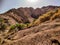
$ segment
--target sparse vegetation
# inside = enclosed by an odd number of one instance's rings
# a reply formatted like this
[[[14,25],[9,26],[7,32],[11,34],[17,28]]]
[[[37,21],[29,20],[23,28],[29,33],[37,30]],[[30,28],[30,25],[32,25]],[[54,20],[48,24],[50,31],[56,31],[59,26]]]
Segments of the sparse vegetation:
[[[0,29],[1,31],[6,29],[7,27],[8,26],[4,23],[4,19],[0,18]]]
[[[26,28],[28,26],[25,24],[16,24],[16,27],[20,30]]]
[[[49,20],[52,21],[53,19],[60,18],[60,9],[55,9],[57,10],[52,10],[48,12],[47,13],[40,16],[40,17],[30,24],[30,28],[32,26],[34,26],[38,25],[44,22]]]
[[[1,24],[0,29],[1,30],[2,30],[6,29],[7,26],[5,24]]]
[[[19,30],[21,30],[28,27],[27,26],[26,24],[16,24],[11,26],[10,25],[10,30],[12,30],[16,28]]]
[[[0,20],[0,22],[3,22],[4,21],[1,17]]]
[[[29,45],[29,44],[31,45],[35,45],[36,44],[37,45],[37,42],[40,42],[41,43],[40,41],[42,40],[43,43],[45,43],[45,41],[47,41],[47,43],[50,43],[50,39],[51,37],[56,37],[56,36],[59,36],[60,37],[59,35],[60,35],[60,30],[59,30],[60,29],[59,26],[60,26],[59,22],[60,23],[60,21],[59,20],[60,20],[60,9],[50,10],[49,12],[46,13],[41,15],[41,16],[40,15],[38,19],[34,18],[34,20],[32,19],[32,21],[31,21],[32,23],[30,23],[30,21],[28,20],[28,16],[24,19],[24,16],[19,17],[19,15],[20,13],[18,13],[18,11],[17,11],[17,14],[15,13],[16,11],[14,12],[14,14],[8,15],[8,14],[12,13],[13,11],[9,13],[7,12],[7,14],[8,16],[4,15],[4,16],[2,16],[3,18],[0,18],[0,45],[5,45],[4,43],[6,43],[6,45],[10,45],[10,44],[12,45],[15,45],[10,43],[16,43],[17,42],[17,44],[16,45],[18,45],[19,42],[19,45],[26,45],[26,44]],[[58,21],[54,19],[59,18],[59,20]],[[46,39],[46,40],[43,41],[43,38]],[[25,16],[27,15],[24,12]],[[14,18],[14,14],[16,15]],[[6,16],[5,18],[4,16]],[[8,17],[7,19],[6,17]],[[19,17],[18,19],[17,17]],[[25,20],[27,21],[25,22]],[[21,32],[20,30],[22,30]],[[34,44],[32,44],[33,42]],[[38,11],[38,12],[40,12]],[[31,17],[31,18],[33,18]],[[43,23],[41,24],[41,23]],[[11,24],[9,25],[9,24]],[[33,27],[31,28],[31,27]],[[40,32],[42,32],[40,33]],[[32,37],[31,36],[32,35]],[[20,38],[22,38],[20,39]],[[57,39],[58,40],[58,38]],[[27,42],[27,41],[29,41]],[[29,44],[28,43],[29,42]],[[30,43],[31,42],[31,44]],[[42,45],[40,44],[40,45]],[[22,11],[23,12],[23,11]],[[18,14],[18,15],[17,14]],[[22,18],[21,18],[22,17]],[[5,19],[6,18],[6,19]],[[16,19],[17,18],[17,19]],[[26,19],[27,19],[27,20]],[[28,21],[27,20],[28,20]],[[57,23],[58,22],[58,23]],[[55,23],[55,24],[54,24]],[[39,25],[39,26],[38,26]],[[27,29],[28,28],[28,29]],[[47,30],[47,31],[46,31]],[[47,38],[47,39],[46,39]],[[10,42],[11,41],[11,42]],[[18,41],[18,42],[17,42]],[[21,42],[20,42],[21,41]],[[7,44],[8,43],[8,44]],[[25,44],[24,43],[25,43]],[[39,44],[38,44],[39,45]],[[44,45],[44,44],[43,45]]]
[[[11,25],[10,28],[10,30],[12,30],[16,28],[16,26],[15,25]]]

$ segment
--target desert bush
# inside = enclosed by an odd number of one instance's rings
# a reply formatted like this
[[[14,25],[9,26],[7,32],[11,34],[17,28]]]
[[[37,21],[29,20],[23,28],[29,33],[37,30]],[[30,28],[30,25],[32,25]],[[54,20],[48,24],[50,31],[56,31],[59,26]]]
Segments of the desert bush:
[[[16,26],[15,25],[11,25],[10,28],[10,30],[12,30],[16,28]]]
[[[0,26],[0,30],[2,30],[2,31],[6,29],[7,28],[6,24],[2,24],[1,22]]]
[[[0,22],[3,22],[4,21],[1,17],[0,20]]]
[[[28,26],[25,24],[16,24],[16,26],[19,30],[22,29],[26,28]]]
[[[28,27],[30,23],[26,23],[27,28]]]
[[[19,30],[23,29],[27,27],[27,24],[18,24],[20,23],[10,26],[10,30],[12,30],[16,28]]]

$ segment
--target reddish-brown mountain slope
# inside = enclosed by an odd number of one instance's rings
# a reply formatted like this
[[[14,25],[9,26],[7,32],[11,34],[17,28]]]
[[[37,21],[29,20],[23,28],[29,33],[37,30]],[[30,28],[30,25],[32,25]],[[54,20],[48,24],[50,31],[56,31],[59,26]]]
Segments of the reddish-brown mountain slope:
[[[52,10],[59,8],[60,8],[60,6],[45,6],[47,7],[38,8],[34,9],[30,7],[30,8],[25,7],[27,8],[21,8],[23,7],[16,9],[12,9],[3,14],[4,15],[10,16],[11,17],[17,21],[17,22],[22,23],[29,23],[30,21],[30,23],[34,21],[34,19],[35,19],[42,15],[43,14],[44,14],[49,11]]]
[[[60,45],[60,6],[47,6],[45,7],[34,9],[30,7],[31,8],[26,8],[28,7],[24,8],[12,9],[3,14],[0,14],[0,45]]]

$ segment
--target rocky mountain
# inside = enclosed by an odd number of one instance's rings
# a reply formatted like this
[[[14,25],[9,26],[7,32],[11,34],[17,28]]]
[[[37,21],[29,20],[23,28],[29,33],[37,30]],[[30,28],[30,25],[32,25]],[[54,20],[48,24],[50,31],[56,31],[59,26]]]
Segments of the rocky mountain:
[[[22,7],[17,9],[12,9],[3,14],[3,15],[7,15],[14,18],[14,19],[20,23],[30,23],[35,19],[36,19],[43,14],[44,14],[49,11],[52,10],[57,9],[55,8],[60,8],[60,6],[48,6],[46,7],[39,8],[33,9],[32,7],[28,8],[27,7],[25,8]],[[18,18],[17,19],[17,17],[18,17]]]
[[[31,7],[29,8],[25,7],[27,8],[20,7],[22,8],[15,9],[15,8],[8,11],[2,14],[0,14],[0,45],[60,45],[60,6],[45,6],[41,8],[37,8],[35,9]]]

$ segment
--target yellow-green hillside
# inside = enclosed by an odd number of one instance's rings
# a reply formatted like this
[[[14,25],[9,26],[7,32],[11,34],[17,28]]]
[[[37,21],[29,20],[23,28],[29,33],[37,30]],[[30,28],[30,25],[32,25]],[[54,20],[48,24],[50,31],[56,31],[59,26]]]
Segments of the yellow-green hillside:
[[[29,26],[29,27],[38,25],[46,21],[52,21],[53,19],[60,18],[60,8],[58,9],[52,10],[48,12],[47,13],[42,15],[37,19],[35,20],[37,21],[32,22]]]

